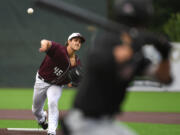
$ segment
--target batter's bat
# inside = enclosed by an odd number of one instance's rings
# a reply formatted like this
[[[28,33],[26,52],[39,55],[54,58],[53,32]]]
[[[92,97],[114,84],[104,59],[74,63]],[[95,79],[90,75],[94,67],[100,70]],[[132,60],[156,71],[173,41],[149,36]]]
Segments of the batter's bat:
[[[96,25],[100,27],[109,31],[119,32],[119,31],[123,32],[122,31],[129,29],[128,27],[124,25],[108,19],[104,17],[98,15],[94,13],[84,9],[78,7],[67,3],[62,1],[63,0],[38,0],[37,2],[36,0],[36,5],[41,8],[45,8],[50,10],[51,11],[55,12],[59,14],[63,14],[78,20],[78,21],[82,21],[88,23]]]

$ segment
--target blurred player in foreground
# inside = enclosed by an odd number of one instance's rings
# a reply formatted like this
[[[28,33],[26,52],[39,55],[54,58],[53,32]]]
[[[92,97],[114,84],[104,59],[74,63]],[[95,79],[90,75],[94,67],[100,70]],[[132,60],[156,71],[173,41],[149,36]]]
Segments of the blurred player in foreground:
[[[119,22],[126,24],[133,28],[128,31],[121,31],[118,33],[107,32],[99,35],[95,41],[94,49],[88,54],[88,58],[85,69],[86,75],[83,79],[75,98],[73,109],[69,112],[63,120],[63,131],[65,135],[134,135],[135,133],[128,128],[121,124],[117,124],[114,119],[115,114],[119,113],[123,102],[125,98],[127,88],[135,76],[147,75],[152,77],[163,83],[168,84],[171,82],[171,78],[169,61],[169,57],[171,49],[171,45],[165,38],[161,36],[157,36],[148,32],[138,31],[138,27],[144,24],[148,20],[152,13],[152,4],[150,0],[115,0],[116,17]],[[142,47],[146,44],[152,44],[158,51],[162,55],[162,59],[157,68],[151,67],[151,62],[149,59],[145,58],[142,52]]]
[[[69,84],[67,85],[72,85],[71,82],[76,83],[78,83],[80,75],[81,74],[75,74],[79,72],[80,61],[75,52],[79,50],[81,46],[85,41],[84,37],[79,33],[72,33],[68,38],[66,45],[67,46],[64,46],[53,41],[45,40],[41,40],[41,46],[39,50],[41,52],[45,52],[46,56],[41,64],[41,65],[37,73],[34,88],[32,111],[36,118],[39,124],[43,129],[47,129],[48,127],[48,135],[55,135],[58,124],[59,111],[58,110],[58,101],[61,96],[63,86]],[[48,100],[48,124],[47,121],[47,115],[46,111],[43,110],[46,97]]]

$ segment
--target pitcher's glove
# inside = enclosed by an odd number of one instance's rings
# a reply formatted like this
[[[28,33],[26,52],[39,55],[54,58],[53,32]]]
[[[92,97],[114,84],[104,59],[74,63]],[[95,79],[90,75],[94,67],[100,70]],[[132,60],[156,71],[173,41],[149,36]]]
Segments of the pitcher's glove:
[[[70,70],[69,70],[68,74],[68,78],[69,78],[71,82],[73,87],[77,87],[78,86],[83,75],[82,68],[80,66],[76,66],[78,67],[75,67]]]

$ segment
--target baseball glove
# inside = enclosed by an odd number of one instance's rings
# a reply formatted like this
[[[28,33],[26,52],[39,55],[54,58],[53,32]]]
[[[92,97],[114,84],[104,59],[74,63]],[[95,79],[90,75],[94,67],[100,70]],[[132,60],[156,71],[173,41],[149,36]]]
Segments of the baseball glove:
[[[69,70],[68,74],[68,78],[69,78],[72,84],[72,86],[77,87],[78,86],[83,75],[82,68],[80,66],[76,66],[78,67],[75,67],[70,70]]]

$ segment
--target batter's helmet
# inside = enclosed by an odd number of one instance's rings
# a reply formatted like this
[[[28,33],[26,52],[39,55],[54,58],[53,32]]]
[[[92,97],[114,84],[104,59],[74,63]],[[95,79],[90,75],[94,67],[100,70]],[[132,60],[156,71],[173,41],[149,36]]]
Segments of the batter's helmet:
[[[115,19],[119,22],[129,25],[134,26],[146,24],[150,19],[150,18],[153,14],[153,10],[152,1],[150,0],[115,0],[114,3],[114,8],[113,8],[115,15]]]

